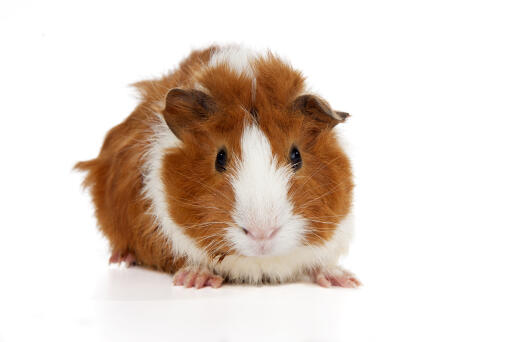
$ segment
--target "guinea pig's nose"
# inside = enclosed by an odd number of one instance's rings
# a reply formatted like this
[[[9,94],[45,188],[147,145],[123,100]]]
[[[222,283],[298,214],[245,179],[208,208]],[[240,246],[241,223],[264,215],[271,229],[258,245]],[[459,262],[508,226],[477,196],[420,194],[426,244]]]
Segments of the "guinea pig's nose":
[[[253,239],[258,240],[268,240],[274,237],[280,229],[280,227],[263,228],[253,227],[248,227],[246,228],[242,228],[245,233]]]

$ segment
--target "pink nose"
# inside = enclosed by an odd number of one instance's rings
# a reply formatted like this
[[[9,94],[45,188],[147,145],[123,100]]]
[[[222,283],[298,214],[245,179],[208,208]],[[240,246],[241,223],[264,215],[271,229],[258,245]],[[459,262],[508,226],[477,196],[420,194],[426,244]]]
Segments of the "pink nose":
[[[242,228],[245,233],[253,239],[258,240],[268,240],[274,237],[280,229],[280,227],[276,227],[266,228],[265,229],[249,227],[250,228]]]

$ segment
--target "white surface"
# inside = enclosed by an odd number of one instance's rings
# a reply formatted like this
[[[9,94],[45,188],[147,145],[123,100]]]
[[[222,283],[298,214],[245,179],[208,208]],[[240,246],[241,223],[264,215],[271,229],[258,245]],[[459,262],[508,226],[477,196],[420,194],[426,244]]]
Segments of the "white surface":
[[[130,2],[33,2],[5,1],[0,4],[0,85],[1,207],[0,256],[3,263],[0,285],[0,341],[177,341],[181,340],[236,341],[268,340],[283,341],[511,341],[510,252],[510,166],[511,68],[509,7],[506,2],[408,2],[294,2],[285,5],[275,1],[246,3],[148,2],[138,6]],[[108,247],[95,228],[89,197],[78,189],[81,177],[70,170],[75,161],[95,157],[106,131],[127,116],[137,102],[127,84],[166,72],[193,48],[213,42],[241,42],[257,48],[269,47],[286,57],[307,75],[313,87],[336,107],[353,115],[341,129],[351,146],[356,176],[356,238],[345,266],[357,273],[365,285],[361,290],[324,289],[304,284],[257,287],[228,286],[218,290],[187,290],[172,287],[170,276],[140,269],[125,269],[107,265]]]

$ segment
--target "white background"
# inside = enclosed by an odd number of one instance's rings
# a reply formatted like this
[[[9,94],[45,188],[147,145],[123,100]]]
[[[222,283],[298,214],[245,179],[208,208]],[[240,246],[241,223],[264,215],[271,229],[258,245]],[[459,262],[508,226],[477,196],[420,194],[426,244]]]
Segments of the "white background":
[[[199,341],[511,341],[510,209],[511,177],[510,149],[511,145],[511,12],[505,1],[358,1],[354,2],[182,1],[175,2],[39,1],[2,1],[0,5],[0,197],[1,201],[0,242],[0,341]],[[345,265],[359,276],[365,285],[360,290],[324,289],[308,284],[256,287],[226,286],[220,289],[188,290],[172,287],[170,275],[107,265],[108,245],[97,231],[89,196],[80,189],[81,175],[70,171],[75,161],[95,158],[107,130],[125,118],[136,105],[135,91],[128,84],[169,71],[193,49],[213,43],[237,42],[260,49],[268,48],[289,59],[296,68],[303,70],[314,90],[323,95],[336,109],[351,112],[352,118],[339,129],[350,143],[356,178],[356,237]]]

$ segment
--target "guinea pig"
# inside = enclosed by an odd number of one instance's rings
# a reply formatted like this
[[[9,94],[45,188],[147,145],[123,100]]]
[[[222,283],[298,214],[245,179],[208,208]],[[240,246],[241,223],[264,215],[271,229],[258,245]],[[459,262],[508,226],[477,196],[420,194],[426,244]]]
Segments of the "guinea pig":
[[[75,168],[87,172],[83,184],[90,190],[99,227],[110,243],[112,251],[110,262],[144,266],[173,274],[173,284],[199,288],[206,286],[218,287],[224,282],[257,284],[290,282],[308,278],[321,286],[357,287],[361,284],[354,275],[338,265],[339,257],[347,252],[352,232],[350,221],[353,184],[351,166],[334,127],[348,118],[348,113],[332,110],[327,101],[309,92],[302,74],[272,52],[258,53],[238,45],[211,47],[193,52],[173,71],[161,78],[136,83],[142,101],[127,118],[108,132],[97,158],[77,163]]]

